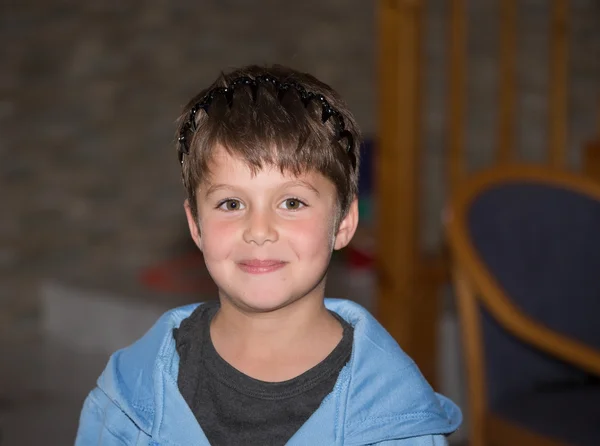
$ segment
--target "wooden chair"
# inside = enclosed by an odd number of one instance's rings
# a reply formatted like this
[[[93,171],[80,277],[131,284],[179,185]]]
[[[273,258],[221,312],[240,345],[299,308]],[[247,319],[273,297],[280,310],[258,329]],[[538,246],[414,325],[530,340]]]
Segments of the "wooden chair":
[[[378,115],[375,201],[386,205],[375,206],[375,225],[372,231],[376,241],[378,283],[375,307],[377,317],[418,365],[426,378],[435,385],[438,368],[436,364],[436,334],[440,310],[439,291],[450,279],[450,267],[444,244],[424,248],[422,233],[429,225],[422,219],[429,214],[422,211],[426,200],[454,190],[469,174],[473,159],[468,142],[468,134],[474,123],[469,121],[472,108],[485,114],[487,107],[469,93],[472,72],[470,40],[475,28],[470,21],[479,19],[468,12],[477,1],[457,0],[434,2],[423,0],[378,0],[376,12],[378,65],[377,69]],[[495,149],[494,163],[511,163],[519,159],[519,94],[521,90],[519,53],[522,35],[522,2],[518,0],[498,0],[495,15],[498,21],[498,65],[497,111],[488,116],[496,121],[495,135],[487,142]],[[568,168],[570,143],[569,112],[570,63],[572,16],[571,0],[549,0],[544,3],[548,18],[548,90],[547,163],[555,167]],[[447,47],[444,57],[447,83],[446,104],[442,107],[445,119],[444,182],[425,180],[438,168],[424,169],[424,160],[437,158],[437,150],[429,150],[425,134],[435,135],[435,129],[425,117],[432,116],[429,85],[431,65],[429,44],[432,37],[428,29],[431,24],[447,33],[444,39]],[[429,21],[432,10],[444,9],[445,22]],[[423,189],[424,184],[432,185],[431,191]],[[600,153],[597,170],[600,174]]]
[[[576,175],[547,168],[504,166],[474,175],[455,191],[448,209],[447,230],[452,259],[454,283],[457,295],[468,381],[468,408],[471,446],[494,445],[600,445],[600,183]]]

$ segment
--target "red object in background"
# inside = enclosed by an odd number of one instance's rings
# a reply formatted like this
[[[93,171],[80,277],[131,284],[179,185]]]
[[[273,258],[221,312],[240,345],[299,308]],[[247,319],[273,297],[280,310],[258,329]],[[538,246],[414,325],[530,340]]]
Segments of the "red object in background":
[[[367,269],[374,268],[374,260],[373,256],[368,253],[362,251],[355,248],[351,245],[346,248],[347,260],[348,264],[350,268],[363,269]]]
[[[211,293],[215,291],[216,287],[206,268],[201,252],[198,251],[175,258],[144,270],[140,274],[139,279],[143,286],[154,291],[172,294],[186,294]]]
[[[350,244],[344,249],[347,264],[350,268],[361,269],[371,269],[375,268],[375,242],[374,231],[372,227],[368,225],[360,225],[359,225]]]

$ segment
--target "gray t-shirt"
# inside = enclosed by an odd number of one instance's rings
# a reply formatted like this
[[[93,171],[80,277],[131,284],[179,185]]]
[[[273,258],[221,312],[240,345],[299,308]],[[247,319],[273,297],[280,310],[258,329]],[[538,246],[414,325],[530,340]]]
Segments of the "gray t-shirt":
[[[343,337],[341,341],[325,360],[296,378],[278,383],[263,382],[245,375],[226,362],[216,351],[210,338],[210,321],[219,308],[219,302],[210,302],[199,306],[173,333],[180,360],[178,379],[178,388],[195,416],[212,446],[249,445],[284,445],[318,408],[325,397],[332,391],[341,370],[351,357],[354,328],[337,314],[332,313],[343,325]]]

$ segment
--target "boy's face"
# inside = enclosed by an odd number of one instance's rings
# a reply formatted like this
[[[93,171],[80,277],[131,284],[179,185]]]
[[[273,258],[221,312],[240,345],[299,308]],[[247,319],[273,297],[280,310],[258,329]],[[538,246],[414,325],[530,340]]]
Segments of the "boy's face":
[[[196,223],[187,202],[185,208],[192,237],[203,253],[208,270],[219,288],[221,296],[245,311],[262,312],[281,308],[304,297],[322,299],[324,291],[324,279],[333,249],[341,249],[349,243],[355,231],[358,220],[357,203],[353,203],[348,213],[336,228],[337,212],[337,197],[335,185],[320,173],[308,172],[298,176],[282,174],[279,168],[266,166],[254,175],[244,161],[231,156],[223,149],[217,149],[210,165],[210,178],[201,184],[197,192],[198,218]]]

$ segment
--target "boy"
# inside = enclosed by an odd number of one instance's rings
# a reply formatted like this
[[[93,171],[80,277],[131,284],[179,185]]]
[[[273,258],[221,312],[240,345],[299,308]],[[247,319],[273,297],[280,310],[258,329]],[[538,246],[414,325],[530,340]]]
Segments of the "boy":
[[[187,105],[179,122],[177,146],[187,198],[184,205],[191,236],[203,255],[208,269],[219,290],[219,301],[175,309],[165,314],[146,335],[129,347],[115,353],[84,404],[76,445],[384,445],[413,446],[446,444],[445,437],[460,425],[460,411],[452,402],[432,391],[414,364],[368,312],[350,301],[324,299],[326,272],[333,250],[347,246],[358,224],[357,194],[360,137],[355,120],[335,92],[312,76],[279,66],[267,68],[252,66],[222,76]]]

